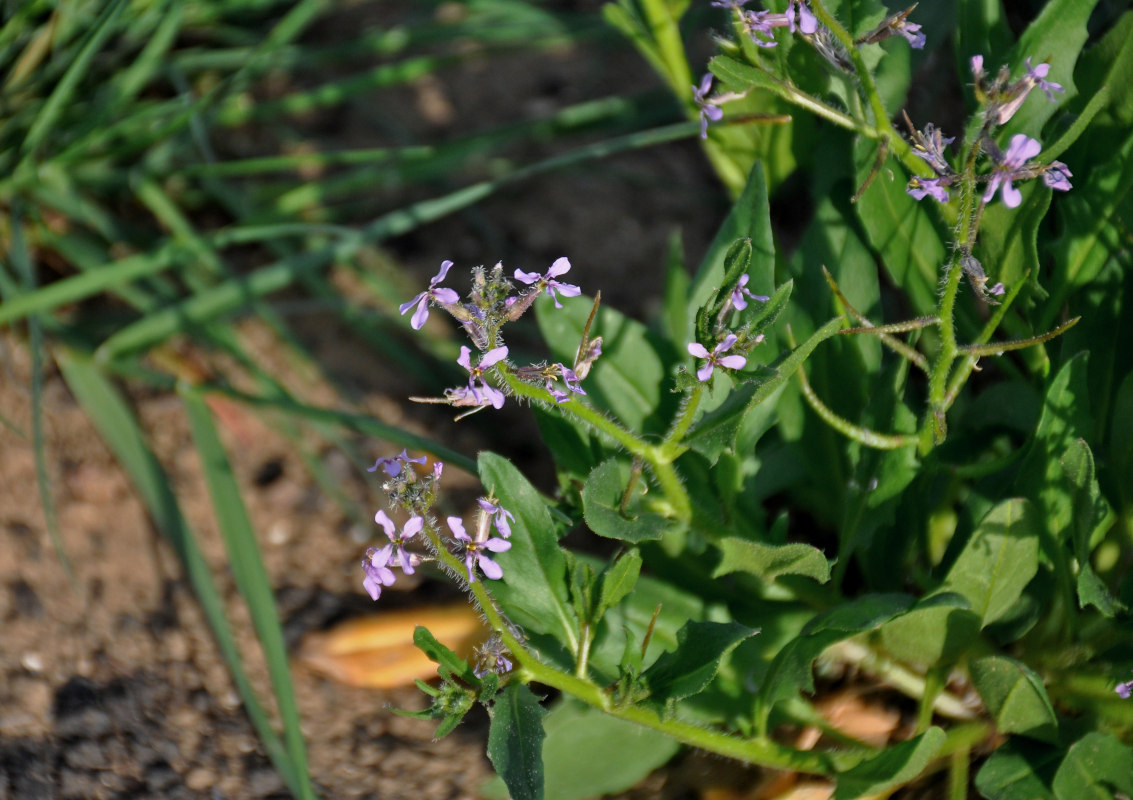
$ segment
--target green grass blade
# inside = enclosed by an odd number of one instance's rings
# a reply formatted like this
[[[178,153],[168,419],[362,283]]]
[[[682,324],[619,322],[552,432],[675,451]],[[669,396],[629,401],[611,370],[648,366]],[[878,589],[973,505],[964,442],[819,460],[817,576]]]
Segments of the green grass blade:
[[[45,313],[65,304],[79,301],[110,289],[116,289],[140,278],[155,275],[175,265],[178,248],[166,246],[151,252],[128,257],[94,271],[83,272],[31,292],[23,293],[5,301],[0,307],[0,325],[7,324],[32,314]]]
[[[165,13],[158,26],[151,34],[144,48],[132,64],[118,76],[112,88],[111,95],[105,102],[106,108],[117,108],[134,99],[142,89],[163,66],[169,51],[173,45],[181,29],[184,6],[179,2],[165,3]]]
[[[344,262],[354,257],[362,245],[403,234],[482,200],[511,183],[539,174],[627,151],[695,136],[700,132],[697,122],[683,122],[595,143],[520,169],[500,179],[480,182],[440,197],[422,201],[384,215],[356,235],[303,255],[287,257],[237,280],[229,282],[132,324],[111,336],[97,349],[97,359],[105,362],[153,345],[177,333],[201,326],[220,316],[234,312],[256,298],[286,288],[306,273],[318,271],[335,262]]]
[[[299,783],[300,797],[309,798],[314,796],[310,786],[306,755],[297,705],[295,699],[282,628],[280,624],[270,580],[264,567],[256,539],[227,456],[214,424],[212,414],[201,394],[193,389],[184,389],[181,393],[219,527],[236,585],[247,605],[264,654],[283,726],[285,744]]]
[[[92,61],[112,34],[119,14],[127,4],[125,0],[113,0],[97,21],[92,32],[77,56],[40,110],[20,149],[25,163],[48,135],[66,106],[71,101],[80,80],[87,76]]]
[[[46,524],[51,541],[71,587],[75,585],[73,572],[60,532],[47,464],[47,451],[43,420],[43,383],[44,341],[43,328],[38,318],[34,316],[28,319],[29,345],[31,360],[31,389],[32,437],[37,484]],[[13,210],[11,217],[11,262],[21,279],[26,290],[35,291],[35,272],[28,255],[21,216],[18,210]]]
[[[67,385],[89,416],[102,437],[132,481],[156,526],[166,538],[178,556],[212,630],[251,720],[259,735],[268,756],[295,797],[310,796],[310,787],[302,787],[284,744],[272,727],[268,716],[256,696],[242,664],[241,658],[224,613],[224,604],[214,584],[210,570],[184,518],[162,468],[146,443],[140,427],[124,400],[89,359],[64,349],[57,349],[55,356]]]

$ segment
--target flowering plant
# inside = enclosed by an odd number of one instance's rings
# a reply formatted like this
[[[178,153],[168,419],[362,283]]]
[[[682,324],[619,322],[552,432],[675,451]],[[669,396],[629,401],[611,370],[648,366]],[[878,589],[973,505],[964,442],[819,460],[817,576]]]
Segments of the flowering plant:
[[[1111,796],[1131,792],[1129,684],[1117,682],[1116,663],[1133,661],[1123,630],[1129,609],[1130,494],[1093,450],[1128,466],[1133,383],[1111,346],[1109,381],[1124,381],[1112,404],[1131,416],[1097,426],[1083,409],[1091,383],[1085,356],[1053,349],[1076,333],[1074,309],[1104,314],[1102,302],[1088,299],[1083,262],[1099,233],[1066,213],[1076,263],[1042,263],[1041,224],[1048,211],[1087,188],[1072,186],[1073,146],[1111,97],[1100,87],[1075,121],[1054,116],[1074,94],[1071,71],[1084,40],[1085,18],[1068,3],[1051,2],[989,80],[984,53],[967,57],[973,114],[950,138],[933,120],[902,135],[892,120],[911,78],[907,51],[932,48],[934,30],[873,2],[796,1],[755,12],[742,0],[716,2],[733,26],[705,78],[694,84],[676,30],[677,4],[649,0],[612,6],[609,15],[684,94],[715,168],[737,190],[736,202],[693,278],[673,259],[659,321],[650,327],[583,297],[581,286],[560,282],[572,265],[562,257],[543,273],[476,267],[467,301],[445,286],[448,260],[426,290],[401,307],[419,329],[432,305],[445,311],[469,335],[458,360],[469,381],[425,401],[494,414],[515,403],[530,405],[556,461],[559,491],[549,499],[503,456],[483,452],[475,523],[449,515],[443,528],[432,515],[443,468],[420,476],[406,455],[381,461],[392,506],[408,515],[401,531],[379,511],[389,544],[368,553],[363,583],[374,598],[404,570],[429,562],[465,589],[492,629],[472,664],[419,629],[416,642],[441,666],[442,688],[426,687],[441,736],[479,700],[492,714],[489,754],[513,798],[574,797],[550,776],[590,770],[589,795],[623,789],[686,745],[767,768],[823,778],[835,798],[878,796],[947,768],[953,796],[966,796],[970,779],[986,798]],[[751,114],[778,120],[785,105],[815,115],[824,125],[785,124],[826,161],[813,222],[792,257],[775,248],[768,195],[785,177],[766,157],[783,131],[750,131]],[[847,683],[867,685],[914,710],[878,744],[837,727],[812,696]],[[543,363],[517,364],[504,330],[532,309],[552,355]],[[576,527],[615,544],[609,559],[561,546],[560,537]],[[562,718],[583,719],[595,750],[571,748],[557,732]],[[1112,46],[1093,57],[1082,85],[1122,58]],[[565,699],[548,714],[534,686],[559,691]],[[588,760],[605,746],[623,755],[596,768]],[[630,729],[642,745],[628,758],[621,749]],[[904,309],[901,322],[877,320],[883,310]],[[1106,174],[1127,176],[1127,159]]]

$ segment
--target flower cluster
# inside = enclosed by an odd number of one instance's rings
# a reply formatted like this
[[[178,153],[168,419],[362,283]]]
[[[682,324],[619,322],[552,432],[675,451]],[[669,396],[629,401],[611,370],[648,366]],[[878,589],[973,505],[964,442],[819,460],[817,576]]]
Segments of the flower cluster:
[[[431,520],[430,511],[436,499],[437,485],[443,472],[443,462],[436,462],[430,474],[422,478],[406,464],[427,462],[425,458],[413,459],[404,450],[400,455],[378,460],[369,471],[383,470],[390,477],[383,487],[389,492],[392,505],[404,509],[410,516],[400,530],[384,510],[377,511],[374,520],[383,530],[388,541],[384,546],[369,548],[363,561],[363,587],[373,600],[378,600],[383,589],[395,584],[396,576],[392,568],[397,567],[406,575],[413,575],[419,564],[436,559],[438,546],[447,547],[449,552],[463,560],[468,582],[475,582],[477,571],[493,580],[503,576],[502,567],[484,552],[500,553],[510,549],[511,524],[516,518],[492,496],[479,498],[475,535],[468,534],[460,517],[450,515],[446,520],[451,536],[443,540],[440,528]],[[409,545],[419,541],[427,552],[411,551]],[[489,536],[493,526],[499,537]]]
[[[490,271],[478,266],[473,271],[473,287],[467,302],[461,304],[456,292],[438,285],[446,276],[452,261],[443,262],[439,273],[431,281],[428,289],[401,306],[402,314],[415,307],[412,327],[417,328],[424,324],[430,304],[443,308],[461,324],[479,353],[473,364],[473,349],[462,345],[457,362],[468,374],[468,385],[447,389],[442,398],[410,398],[420,402],[441,403],[470,409],[469,413],[488,407],[499,409],[506,403],[507,376],[544,388],[556,403],[566,403],[572,395],[585,395],[580,383],[600,353],[600,338],[593,341],[597,349],[581,352],[571,368],[562,363],[515,368],[506,361],[510,351],[501,341],[501,327],[525,314],[539,294],[546,293],[558,308],[563,308],[560,298],[572,298],[581,295],[581,287],[560,280],[572,267],[568,258],[556,259],[544,274],[515,269],[512,277],[525,287],[515,292],[515,286],[505,274],[502,264],[498,263]],[[566,391],[558,389],[558,381],[565,385]]]
[[[980,178],[987,186],[981,198],[981,204],[988,204],[999,192],[1006,207],[1016,208],[1023,198],[1013,182],[1041,176],[1047,187],[1066,192],[1072,187],[1069,179],[1073,175],[1066,165],[1056,160],[1044,165],[1032,161],[1042,150],[1040,142],[1023,134],[1014,134],[1004,152],[991,137],[990,133],[994,127],[1003,125],[1013,117],[1033,89],[1040,88],[1052,102],[1063,89],[1059,84],[1047,81],[1050,65],[1045,63],[1032,66],[1030,58],[1025,59],[1025,74],[1016,81],[1010,81],[1007,67],[1002,67],[995,80],[989,81],[984,69],[982,56],[976,55],[971,62],[977,98],[985,105],[985,117],[976,145],[987,155],[991,170]],[[905,189],[917,201],[929,196],[943,204],[951,200],[948,187],[961,177],[948,164],[944,148],[955,139],[945,136],[930,122],[923,131],[912,131],[913,152],[927,162],[936,176],[929,178],[914,176]]]

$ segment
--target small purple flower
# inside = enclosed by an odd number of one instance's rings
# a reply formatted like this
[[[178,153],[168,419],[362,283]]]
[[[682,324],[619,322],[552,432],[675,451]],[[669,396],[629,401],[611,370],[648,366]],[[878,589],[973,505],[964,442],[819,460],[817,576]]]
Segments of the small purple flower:
[[[695,342],[687,345],[688,352],[695,357],[706,359],[706,363],[697,371],[698,380],[705,383],[711,376],[714,368],[719,367],[731,369],[740,369],[746,365],[746,357],[739,355],[722,355],[734,345],[738,337],[734,334],[730,334],[710,352],[702,345]]]
[[[1061,191],[1068,191],[1073,187],[1068,178],[1074,175],[1065,164],[1059,161],[1053,161],[1048,165],[1042,176],[1044,184],[1053,189]]]
[[[778,27],[784,27],[788,25],[787,15],[783,13],[777,13],[766,11],[752,12],[744,12],[743,21],[744,29],[753,43],[759,47],[768,48],[776,47],[777,43],[774,39],[774,29]]]
[[[365,589],[374,601],[378,601],[383,587],[393,585],[396,579],[394,574],[387,565],[392,554],[392,547],[388,545],[380,549],[376,548],[369,548],[362,563],[365,574],[363,585]]]
[[[481,551],[486,550],[496,553],[504,552],[510,549],[512,545],[509,541],[501,538],[489,538],[483,541],[473,541],[466,532],[461,517],[451,516],[447,518],[447,523],[455,538],[464,543],[465,549],[464,559],[469,582],[476,582],[475,565],[479,567],[486,577],[496,580],[502,577],[503,571],[499,564],[494,561]]]
[[[769,296],[756,295],[751,292],[746,287],[750,279],[749,275],[745,273],[740,278],[736,287],[731,294],[730,302],[737,310],[743,310],[747,307],[748,303],[745,296],[757,301],[764,303],[768,302]]]
[[[941,203],[947,203],[950,199],[949,193],[945,187],[952,180],[939,177],[930,179],[914,176],[908,183],[906,190],[908,194],[918,201],[929,195]]]
[[[428,305],[430,300],[445,305],[456,304],[459,300],[459,295],[452,289],[438,287],[439,282],[443,281],[448,271],[453,265],[452,261],[446,260],[442,262],[439,273],[430,281],[429,288],[398,308],[402,316],[416,304],[416,310],[411,319],[411,327],[416,330],[422,329],[428,316]]]
[[[498,500],[487,498],[479,498],[477,502],[480,508],[486,513],[492,517],[497,530],[505,539],[510,538],[512,532],[508,521],[514,521],[514,516],[508,511],[502,507]]]
[[[895,35],[901,35],[907,40],[913,49],[923,49],[926,41],[925,35],[921,32],[922,26],[918,24],[907,21],[907,17],[914,8],[910,8],[884,19],[879,26],[862,38],[861,42],[869,44],[881,42]]]
[[[1051,64],[1044,62],[1032,68],[1030,59],[1028,56],[1025,60],[1026,73],[1025,79],[1044,92],[1052,103],[1055,99],[1054,92],[1064,92],[1064,88],[1059,83],[1045,81],[1045,79],[1049,72]]]
[[[390,477],[395,477],[401,473],[402,469],[402,465],[412,463],[425,464],[427,460],[424,456],[416,459],[410,458],[407,453],[407,450],[404,449],[399,455],[391,457],[377,459],[373,466],[367,469],[368,472],[375,472],[380,468]]]
[[[804,0],[791,0],[787,8],[788,26],[791,33],[796,33],[796,13],[798,21],[797,25],[800,32],[807,35],[813,35],[818,29],[818,20]]]
[[[953,142],[956,137],[944,137],[941,131],[931,122],[926,124],[924,131],[913,131],[913,153],[927,162],[938,175],[952,175],[952,170],[945,158],[944,148]]]
[[[723,116],[723,111],[717,106],[713,105],[707,97],[713,82],[713,77],[712,73],[706,73],[702,78],[699,87],[693,86],[693,99],[699,110],[701,126],[701,138],[706,140],[709,121],[719,121]]]
[[[545,372],[545,389],[552,394],[557,403],[566,403],[570,398],[571,393],[583,395],[587,394],[580,384],[580,379],[575,371],[561,363],[554,363]],[[568,391],[564,392],[555,388],[555,376],[560,376]]]
[[[382,526],[391,544],[386,546],[396,552],[396,562],[406,575],[414,574],[415,558],[404,549],[404,544],[422,530],[424,526],[424,519],[420,516],[413,516],[405,524],[400,534],[397,533],[396,527],[382,509],[375,514],[375,522]]]
[[[494,365],[504,359],[508,353],[508,348],[505,346],[492,349],[482,355],[479,364],[473,368],[470,361],[471,351],[467,346],[461,346],[460,355],[456,362],[469,372],[469,381],[467,389],[463,388],[448,390],[446,397],[450,394],[459,401],[453,401],[453,405],[491,405],[498,410],[505,403],[505,396],[502,392],[486,383],[483,377],[483,370]],[[469,399],[475,402],[458,402]]]
[[[998,282],[988,290],[988,294],[995,296],[1003,296],[1006,292],[1005,286],[1002,282]]]
[[[556,308],[562,308],[557,295],[556,290],[565,297],[575,297],[581,295],[581,290],[578,286],[561,283],[555,280],[558,276],[563,275],[571,269],[571,265],[567,257],[561,257],[554,262],[547,272],[541,276],[536,273],[529,273],[516,269],[513,276],[518,280],[529,285],[538,284],[541,288],[545,288],[547,293],[554,300]]]
[[[1010,208],[1016,208],[1021,202],[1021,192],[1013,186],[1012,180],[1031,176],[1025,168],[1026,162],[1038,155],[1041,150],[1041,143],[1023,134],[1016,134],[1011,139],[1006,153],[1000,153],[997,147],[991,151],[992,158],[996,162],[986,190],[982,198],[983,203],[988,203],[1002,186],[1003,203]]]
[[[1133,680],[1132,680],[1118,684],[1115,688],[1115,691],[1121,698],[1126,699],[1133,697]]]

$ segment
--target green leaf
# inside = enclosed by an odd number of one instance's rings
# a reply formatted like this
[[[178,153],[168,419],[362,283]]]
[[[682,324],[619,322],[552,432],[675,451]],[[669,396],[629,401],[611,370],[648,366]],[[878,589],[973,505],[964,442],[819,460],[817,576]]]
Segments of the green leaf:
[[[621,555],[601,576],[598,605],[595,616],[600,619],[606,611],[619,603],[634,590],[641,572],[642,558],[635,549]]]
[[[1043,126],[1065,102],[1078,94],[1074,80],[1074,69],[1088,36],[1087,22],[1098,0],[1050,0],[1020,37],[1007,61],[1015,67],[1014,74],[1021,74],[1025,57],[1031,57],[1032,63],[1048,59],[1051,66],[1047,79],[1063,86],[1064,92],[1057,94],[1054,103],[1044,96],[1031,94],[1003,130],[1004,141],[1008,135],[1021,133],[1040,138]]]
[[[1133,370],[1125,375],[1114,397],[1112,418],[1108,451],[1112,473],[1116,476],[1126,476],[1133,475]],[[1120,504],[1126,507],[1133,506],[1133,482],[1118,480],[1116,488]]]
[[[544,739],[543,718],[547,713],[530,689],[524,684],[512,682],[500,692],[489,709],[490,723],[488,746],[488,756],[497,772],[504,781],[512,798],[516,800],[542,800],[544,793],[543,743]]]
[[[1127,796],[1133,796],[1133,750],[1108,733],[1092,732],[1085,735],[1071,746],[1057,772],[1052,785],[1057,800],[1114,800],[1111,788],[1119,790]]]
[[[425,627],[418,625],[414,630],[413,639],[414,645],[439,666],[469,684],[477,685],[481,682],[476,677],[471,666],[448,647],[439,642]]]
[[[979,616],[973,612],[966,596],[951,592],[940,592],[919,600],[912,609],[882,626],[881,635],[885,649],[897,659],[924,669],[935,665],[952,663],[972,644],[981,627]]]
[[[1042,522],[1031,503],[1023,499],[1011,499],[998,504],[984,517],[948,573],[943,588],[965,595],[984,627],[1008,614],[1038,570],[1039,538]]]
[[[674,652],[663,653],[642,675],[643,683],[649,687],[651,701],[664,704],[692,696],[704,690],[715,676],[723,659],[740,643],[757,634],[758,630],[733,622],[688,621],[677,633],[678,646]]]
[[[1034,281],[1034,273],[1039,261],[1036,234],[1051,205],[1052,191],[1036,186],[1026,193],[1020,207],[1008,208],[1005,204],[995,203],[986,207],[980,229],[978,256],[987,269],[990,283],[1000,281],[1011,287],[1023,279],[1024,273],[1030,270]]]
[[[973,660],[969,666],[973,681],[988,711],[994,719],[999,730],[1005,733],[1015,733],[1052,744],[1058,743],[1058,722],[1041,678],[1025,664],[1005,656],[994,655]]]
[[[756,576],[769,583],[784,575],[801,575],[825,584],[830,578],[830,565],[823,553],[813,546],[800,543],[780,545],[770,545],[729,536],[718,543],[723,555],[713,574],[713,578],[735,572],[745,572]]]
[[[691,340],[696,312],[707,303],[717,289],[723,285],[725,273],[725,256],[737,239],[750,239],[753,249],[748,273],[751,279],[747,287],[756,294],[769,295],[774,293],[775,252],[771,229],[767,188],[762,165],[757,161],[754,165],[741,195],[731,209],[728,216],[717,232],[695,275],[688,297],[688,323],[685,334]]]
[[[1114,513],[1101,494],[1096,478],[1092,452],[1084,440],[1076,438],[1062,460],[1062,468],[1071,485],[1072,520],[1074,549],[1078,563],[1077,589],[1079,602],[1082,607],[1093,605],[1105,616],[1112,617],[1125,607],[1112,594],[1093,568],[1090,557],[1095,545],[1095,539],[1100,539],[1113,523]]]
[[[941,728],[933,726],[916,738],[887,747],[881,754],[848,770],[838,776],[833,800],[852,800],[869,796],[885,796],[889,790],[910,782],[922,773],[944,744],[946,736]]]
[[[1011,739],[991,755],[976,775],[975,784],[981,795],[989,800],[1054,800],[1054,795],[1049,787],[1062,751],[1019,739]]]
[[[629,469],[616,459],[609,459],[591,471],[582,491],[582,498],[584,518],[591,531],[600,536],[635,543],[662,538],[665,533],[680,523],[656,514],[635,508],[636,503],[631,503],[627,510],[627,515],[621,514],[620,507],[629,477]]]
[[[661,431],[666,410],[675,404],[675,398],[666,390],[667,366],[662,354],[668,349],[664,341],[641,324],[604,305],[599,310],[590,333],[591,338],[603,337],[603,352],[585,380],[588,401],[597,407],[609,411],[628,428],[637,431]],[[536,315],[541,334],[551,348],[555,360],[567,364],[573,363],[593,301],[584,296],[568,300],[562,309],[555,309],[549,298],[540,298],[535,305]]]
[[[871,594],[843,604],[817,615],[802,628],[799,635],[786,644],[776,655],[763,678],[756,701],[755,721],[760,732],[764,732],[771,708],[777,703],[792,700],[799,691],[814,692],[812,664],[826,648],[837,642],[877,628],[910,607],[913,598],[903,594]]]
[[[512,621],[534,632],[552,635],[574,652],[577,636],[566,585],[566,562],[555,535],[551,516],[543,500],[527,480],[506,458],[484,451],[478,458],[479,471],[483,484],[515,518],[512,524],[511,549],[494,557],[504,569],[504,577],[490,586],[490,592],[501,602]]]
[[[621,792],[635,785],[653,770],[668,762],[680,749],[679,743],[666,735],[633,723],[613,717],[587,705],[567,702],[559,705],[550,712],[544,722],[546,734],[544,753],[547,791],[546,800],[575,800]]]

